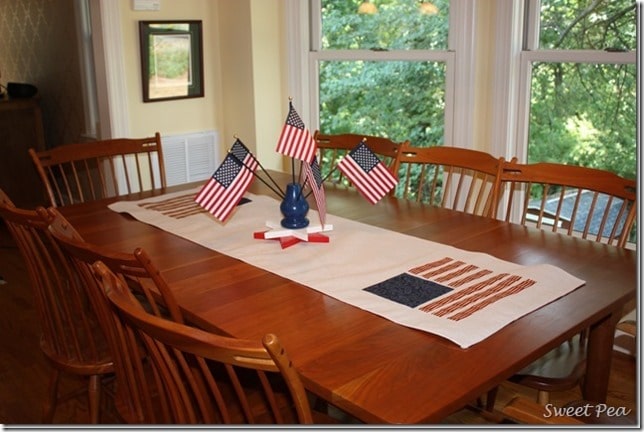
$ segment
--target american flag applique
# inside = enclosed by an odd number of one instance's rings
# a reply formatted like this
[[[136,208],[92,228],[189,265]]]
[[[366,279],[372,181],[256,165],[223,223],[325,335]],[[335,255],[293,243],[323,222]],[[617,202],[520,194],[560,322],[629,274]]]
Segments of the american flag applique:
[[[194,193],[190,193],[159,201],[149,202],[141,202],[136,205],[144,209],[158,212],[166,216],[176,219],[182,219],[197,214],[209,212],[194,201]],[[251,201],[247,198],[243,197],[237,205],[241,205]]]
[[[509,273],[497,272],[448,257],[440,259],[409,269],[406,273],[400,274],[363,289],[366,291],[386,299],[441,318],[457,321],[465,319],[504,298],[518,293],[536,284],[535,280]]]

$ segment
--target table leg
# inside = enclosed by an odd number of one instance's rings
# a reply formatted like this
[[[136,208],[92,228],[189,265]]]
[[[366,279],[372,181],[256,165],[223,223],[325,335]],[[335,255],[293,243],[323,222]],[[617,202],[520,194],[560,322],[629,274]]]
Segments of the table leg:
[[[606,403],[606,400],[611,366],[615,327],[620,317],[618,313],[613,313],[591,327],[588,340],[586,373],[584,378],[583,393],[584,399],[594,402]]]

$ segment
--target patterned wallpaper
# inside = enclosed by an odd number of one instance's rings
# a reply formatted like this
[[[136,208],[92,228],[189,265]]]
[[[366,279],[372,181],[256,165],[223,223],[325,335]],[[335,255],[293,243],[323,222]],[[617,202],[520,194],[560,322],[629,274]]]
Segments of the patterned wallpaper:
[[[7,82],[24,82],[38,86],[43,116],[46,146],[51,147],[65,143],[79,141],[84,128],[84,112],[74,4],[74,0],[0,0],[0,83],[6,86]]]

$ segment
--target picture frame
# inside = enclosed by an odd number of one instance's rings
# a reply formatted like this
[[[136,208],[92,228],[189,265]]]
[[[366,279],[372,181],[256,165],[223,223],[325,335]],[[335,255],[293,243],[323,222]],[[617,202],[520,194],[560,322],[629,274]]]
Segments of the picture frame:
[[[143,102],[152,102],[201,97],[204,96],[203,61],[202,20],[167,21],[139,21],[142,90]]]

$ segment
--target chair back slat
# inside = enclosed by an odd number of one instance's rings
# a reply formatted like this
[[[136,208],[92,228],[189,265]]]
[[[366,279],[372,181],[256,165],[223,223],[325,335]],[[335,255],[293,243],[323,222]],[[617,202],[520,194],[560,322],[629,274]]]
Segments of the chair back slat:
[[[210,357],[183,352],[181,348],[162,343],[141,332],[116,314],[93,272],[92,263],[100,262],[126,290],[131,303],[147,316],[158,317],[161,321],[183,324],[185,320],[171,290],[144,250],[139,248],[130,254],[119,253],[84,242],[81,237],[57,210],[52,208],[48,211],[52,219],[50,226],[53,238],[78,270],[90,291],[95,306],[113,352],[117,382],[116,407],[123,418],[130,423],[209,423],[298,422],[298,417],[281,412],[286,408],[283,395],[273,395],[269,385],[275,381],[261,376],[267,372],[276,373],[275,361],[267,359],[266,353],[259,356],[253,351],[227,354],[234,360],[224,366],[215,364]],[[245,366],[259,362],[260,370],[254,371]]]
[[[505,201],[505,221],[517,220],[523,225],[533,225],[539,228],[623,247],[632,239],[634,229],[636,200],[636,182],[619,176],[611,172],[599,169],[553,163],[522,164],[514,161],[504,163],[500,179],[498,198],[500,202]],[[515,208],[516,197],[521,197],[521,208]]]
[[[304,388],[298,374],[280,342],[274,335],[266,335],[262,342],[237,339],[215,334],[156,316],[145,311],[125,283],[100,261],[93,265],[94,274],[111,306],[115,326],[123,332],[137,337],[146,351],[158,395],[167,402],[168,407],[163,418],[155,417],[154,421],[159,423],[312,423],[312,416]]]
[[[116,409],[127,423],[144,423],[167,422],[169,418],[167,414],[171,403],[158,395],[157,389],[161,384],[161,377],[154,374],[147,364],[139,336],[128,328],[120,326],[115,320],[110,306],[94,276],[91,265],[100,259],[131,289],[139,302],[154,315],[179,322],[185,321],[183,315],[170,288],[145,251],[139,247],[132,253],[123,253],[96,246],[84,241],[71,225],[57,209],[51,208],[48,212],[51,222],[49,228],[53,238],[67,257],[68,261],[82,279],[94,308],[97,312],[98,321],[106,336],[114,356],[114,366],[117,378]]]
[[[114,139],[62,145],[48,150],[37,152],[31,148],[29,152],[46,190],[50,203],[54,207],[115,196],[119,195],[122,187],[123,193],[131,193],[164,188],[166,186],[164,162],[160,136],[158,132],[154,136],[136,139]]]
[[[51,355],[79,363],[104,361],[108,357],[104,342],[98,343],[96,337],[102,338],[93,310],[89,305],[85,293],[74,274],[66,264],[63,255],[48,231],[48,227],[51,220],[45,210],[41,208],[35,211],[19,209],[14,206],[6,195],[0,191],[0,213],[13,237],[26,264],[32,284],[34,296],[43,334],[42,342]]]
[[[485,152],[461,148],[440,146],[426,147],[414,147],[407,143],[400,147],[393,169],[399,179],[396,196],[406,199],[484,216],[495,216],[499,174],[502,166],[503,158],[496,158]]]
[[[29,210],[16,208],[6,194],[0,189],[0,214],[13,238],[25,262],[31,283],[35,307],[41,328],[40,347],[55,369],[87,377],[101,375],[113,372],[113,367],[111,354],[94,309],[81,280],[65,259],[65,255],[51,235],[49,228],[52,218],[44,208]],[[51,399],[47,402],[43,421],[49,422],[53,416],[58,398],[55,391],[58,373],[53,375]],[[93,407],[90,403],[90,416],[92,423],[98,420],[98,405]]]

